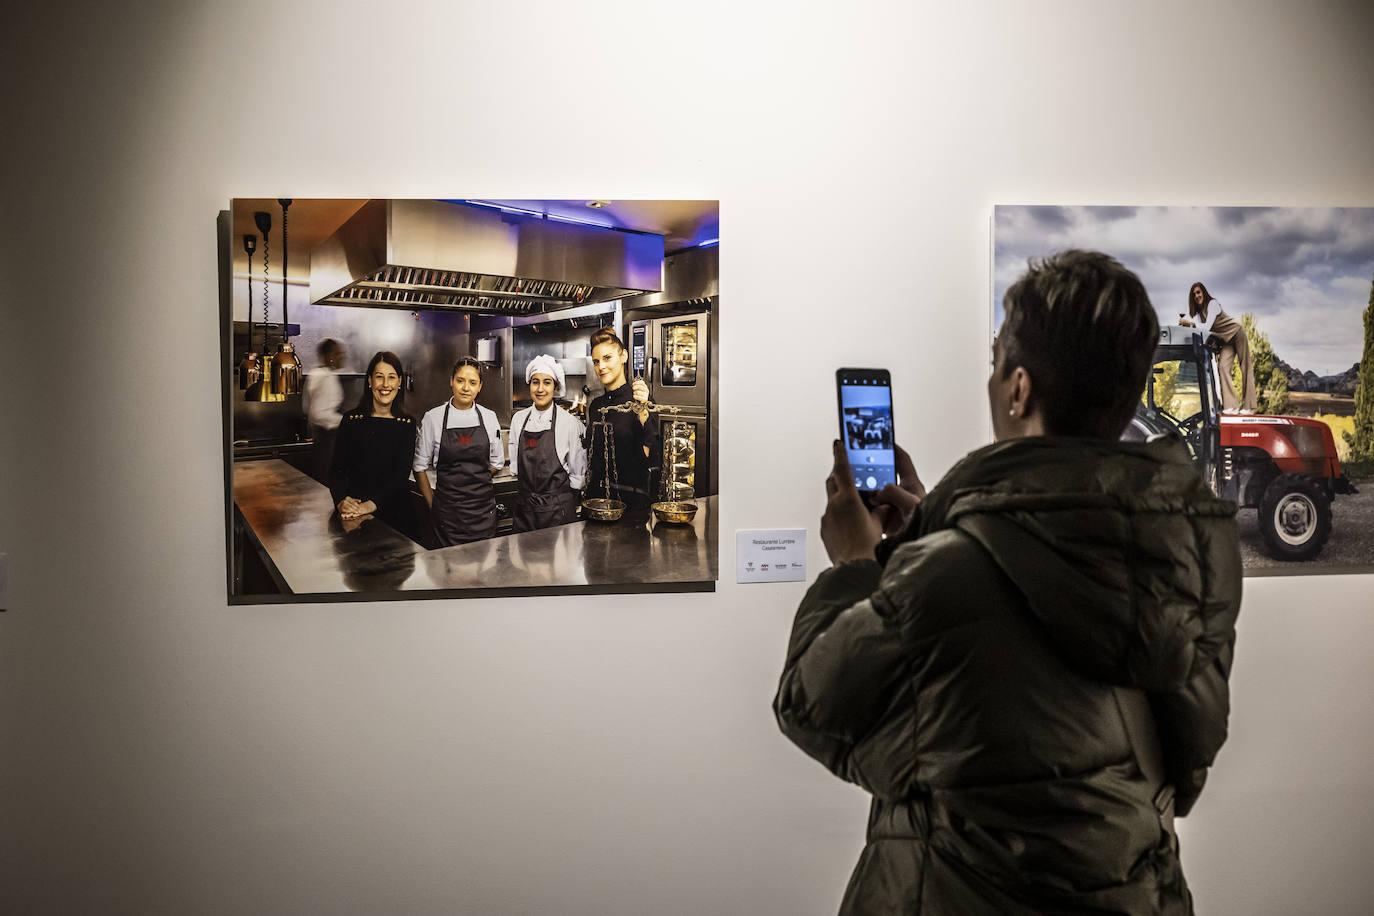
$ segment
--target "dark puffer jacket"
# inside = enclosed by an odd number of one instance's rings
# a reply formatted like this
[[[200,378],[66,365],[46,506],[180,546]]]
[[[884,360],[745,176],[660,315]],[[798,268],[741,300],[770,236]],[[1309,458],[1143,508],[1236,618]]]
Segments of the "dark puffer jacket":
[[[867,841],[840,908],[843,914],[1188,913],[1192,905],[1176,853],[1153,804],[1154,792],[1136,761],[1113,684],[1145,690],[1181,815],[1189,810],[1226,735],[1229,678],[1242,576],[1233,505],[1212,496],[1177,441],[1139,444],[1045,437],[999,443],[970,454],[931,492],[903,533],[879,545],[879,560],[844,564],[822,573],[799,607],[774,709],[787,737],[833,772],[873,793]]]

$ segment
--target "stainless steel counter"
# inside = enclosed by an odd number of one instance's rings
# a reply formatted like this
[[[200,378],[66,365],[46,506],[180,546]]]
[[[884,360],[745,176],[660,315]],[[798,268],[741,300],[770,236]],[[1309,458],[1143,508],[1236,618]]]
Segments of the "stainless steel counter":
[[[428,551],[377,519],[346,527],[334,513],[329,490],[279,459],[233,463],[234,502],[249,541],[256,545],[274,577],[294,596],[421,597],[395,593],[430,590],[503,595],[533,586],[548,590],[700,590],[712,588],[718,572],[717,496],[694,500],[700,506],[691,526],[658,524],[650,513],[630,514],[615,523],[582,522]]]

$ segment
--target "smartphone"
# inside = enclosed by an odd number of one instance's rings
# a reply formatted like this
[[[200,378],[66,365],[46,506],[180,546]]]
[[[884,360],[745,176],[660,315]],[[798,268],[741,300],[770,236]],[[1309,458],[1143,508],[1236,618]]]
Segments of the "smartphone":
[[[865,501],[889,483],[896,483],[893,418],[890,373],[885,369],[841,368],[836,373],[838,397],[840,438],[846,448],[856,487]]]

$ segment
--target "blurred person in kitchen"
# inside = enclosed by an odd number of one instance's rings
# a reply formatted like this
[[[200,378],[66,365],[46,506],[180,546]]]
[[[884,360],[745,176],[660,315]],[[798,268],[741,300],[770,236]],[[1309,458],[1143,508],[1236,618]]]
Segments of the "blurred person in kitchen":
[[[613,328],[602,327],[590,339],[593,368],[605,391],[589,404],[587,413],[589,427],[585,440],[590,453],[587,498],[605,498],[609,476],[610,497],[625,502],[629,509],[647,509],[654,500],[653,480],[661,452],[660,431],[648,408],[649,396],[647,383],[641,377],[628,382],[626,375],[629,354]],[[603,418],[610,423],[611,435],[608,444],[602,422]],[[629,407],[634,409],[607,410],[603,416],[602,408]]]
[[[866,843],[841,902],[842,914],[1190,913],[1192,908],[1172,821],[1192,809],[1227,731],[1228,690],[1242,573],[1233,504],[1215,497],[1194,468],[1180,439],[1120,443],[1152,366],[1158,321],[1141,282],[1114,259],[1096,252],[1068,251],[1036,263],[1009,289],[987,392],[996,442],[961,459],[927,496],[905,451],[897,450],[900,485],[880,491],[870,512],[855,491],[844,448],[837,441],[820,533],[833,566],[818,577],[798,608],[774,707],[782,731],[805,752],[872,795]]]
[[[390,351],[379,351],[369,360],[360,401],[341,417],[327,481],[336,510],[346,529],[356,528],[361,521],[376,517],[413,539],[417,534],[409,487],[410,467],[416,435],[416,421],[404,408],[404,371],[400,358]]]
[[[316,479],[327,483],[337,431],[341,421],[344,393],[337,373],[343,362],[344,348],[332,338],[324,338],[317,346],[318,365],[307,374],[302,398],[307,420],[307,431],[312,441],[312,456]]]
[[[421,493],[430,507],[434,533],[441,548],[492,537],[497,527],[493,477],[503,469],[505,459],[498,421],[494,412],[476,405],[475,400],[482,387],[483,364],[470,356],[457,360],[450,377],[451,398],[424,413],[415,447],[412,466]],[[431,468],[436,472],[436,482],[432,488],[427,474]]]
[[[511,471],[518,479],[518,498],[513,514],[515,531],[522,532],[575,522],[580,492],[586,477],[586,451],[582,441],[584,425],[554,400],[566,395],[565,373],[560,361],[549,355],[538,355],[525,367],[525,377],[530,389],[532,405],[515,413],[510,426]]]

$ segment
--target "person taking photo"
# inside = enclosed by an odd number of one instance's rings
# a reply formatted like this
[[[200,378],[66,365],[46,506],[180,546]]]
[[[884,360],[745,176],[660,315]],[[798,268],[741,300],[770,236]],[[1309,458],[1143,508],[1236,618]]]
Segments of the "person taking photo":
[[[926,495],[906,451],[897,450],[899,482],[879,492],[872,512],[859,500],[842,443],[836,442],[820,535],[833,565],[809,588],[796,615],[773,709],[782,731],[807,754],[872,795],[866,843],[841,902],[841,914],[1189,913],[1192,909],[1171,819],[1192,809],[1227,731],[1228,691],[1242,574],[1233,504],[1216,498],[1193,467],[1181,440],[1120,443],[1151,369],[1158,319],[1139,280],[1112,258],[1095,252],[1067,251],[1036,264],[1008,290],[987,393],[996,442],[967,455]]]

